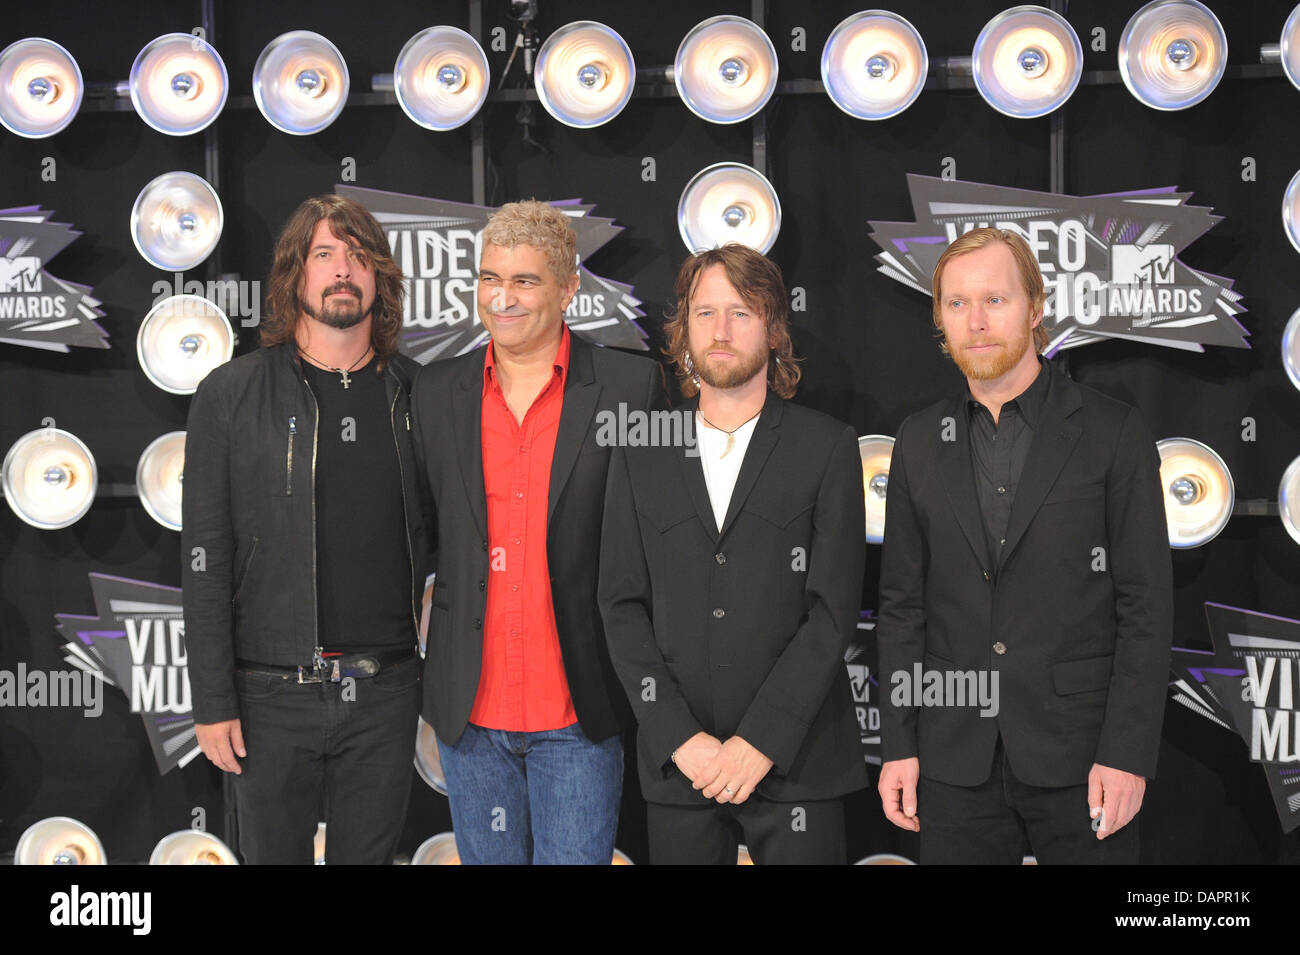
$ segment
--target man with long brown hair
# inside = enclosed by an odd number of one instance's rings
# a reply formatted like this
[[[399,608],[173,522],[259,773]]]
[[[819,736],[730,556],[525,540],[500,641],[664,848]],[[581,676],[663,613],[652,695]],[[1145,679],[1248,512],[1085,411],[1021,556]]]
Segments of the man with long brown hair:
[[[380,225],[353,200],[327,195],[306,200],[290,217],[275,247],[261,348],[213,370],[194,396],[189,418],[183,516],[184,610],[197,737],[205,756],[234,779],[240,850],[248,863],[310,863],[318,818],[327,822],[327,858],[330,863],[387,863],[395,852],[408,798],[418,709],[417,616],[424,578],[424,534],[415,483],[409,403],[415,363],[396,352],[404,287]]]
[[[843,797],[867,783],[843,654],[857,624],[865,551],[862,473],[854,431],[849,425],[788,402],[800,377],[790,342],[785,288],[777,265],[754,250],[734,244],[695,254],[682,265],[676,283],[676,312],[665,327],[670,355],[690,401],[681,413],[690,416],[695,439],[676,446],[628,440],[611,462],[602,541],[600,599],[612,660],[637,717],[640,782],[647,801],[651,862],[733,864],[741,837],[758,863],[845,863]]]

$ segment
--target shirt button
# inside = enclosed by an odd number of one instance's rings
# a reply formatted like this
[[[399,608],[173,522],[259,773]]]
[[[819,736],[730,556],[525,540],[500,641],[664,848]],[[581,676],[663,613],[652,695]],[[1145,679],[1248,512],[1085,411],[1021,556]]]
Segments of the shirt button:
[[[511,636],[513,637],[518,636],[518,631],[513,629],[511,631]]]
[[[1004,655],[1007,651],[1005,644],[1000,641],[994,643],[993,648],[994,652],[999,655]]]
[[[519,588],[520,587],[516,584],[515,584],[511,586],[512,593],[513,592],[517,592]]]
[[[520,538],[515,538],[514,537],[513,542],[516,546],[520,544]]]
[[[723,553],[716,553],[715,556],[715,560],[717,564],[722,565],[727,562],[727,556]]]
[[[523,497],[524,496],[522,492],[519,491],[515,492],[514,497],[518,499]]]
[[[998,487],[997,488],[997,493],[1002,494],[1006,493],[1006,489],[1004,486],[1000,486]]]
[[[725,610],[722,608],[715,608],[712,613],[715,619],[722,619],[725,615]]]

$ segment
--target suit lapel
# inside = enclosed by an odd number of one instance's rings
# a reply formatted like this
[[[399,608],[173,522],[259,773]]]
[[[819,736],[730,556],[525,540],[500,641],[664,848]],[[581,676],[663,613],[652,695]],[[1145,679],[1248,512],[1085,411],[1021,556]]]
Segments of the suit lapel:
[[[1082,404],[1077,385],[1063,375],[1055,373],[1046,361],[1044,371],[1053,375],[1047,402],[1043,405],[1041,421],[1035,429],[1028,457],[1017,488],[1008,525],[1006,543],[1002,545],[999,566],[1003,565],[1018,543],[1052,487],[1082,434],[1082,428],[1068,419]]]
[[[693,441],[687,443],[675,457],[681,470],[682,478],[700,520],[710,538],[716,542],[719,536],[716,522],[703,473],[698,435],[694,421],[694,416],[698,406],[698,397],[691,399],[682,406],[682,413],[690,417]]]
[[[595,381],[591,347],[571,333],[569,366],[555,446],[549,483],[547,516],[548,526],[590,428],[601,391],[601,385]]]
[[[778,441],[784,402],[769,389],[761,415],[752,435],[731,496],[726,516],[718,536],[719,540],[725,537],[748,496],[753,489],[761,472]]]
[[[452,420],[462,478],[474,519],[483,539],[487,540],[486,508],[482,456],[481,413],[484,366],[483,361],[465,363],[466,372],[456,387],[452,389]]]
[[[980,509],[977,498],[970,457],[969,415],[964,396],[956,400],[949,414],[954,423],[954,440],[945,440],[946,435],[939,434],[939,468],[943,478],[942,483],[958,522],[981,567],[988,564],[988,554]]]

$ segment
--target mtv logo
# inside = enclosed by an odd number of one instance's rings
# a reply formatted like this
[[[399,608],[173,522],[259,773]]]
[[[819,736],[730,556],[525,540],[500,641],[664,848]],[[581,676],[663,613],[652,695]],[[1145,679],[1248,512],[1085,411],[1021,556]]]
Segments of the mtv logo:
[[[1142,247],[1131,245],[1114,245],[1111,250],[1111,280],[1113,284],[1128,285],[1174,284],[1174,268],[1175,246],[1167,244],[1152,244]]]
[[[856,703],[870,703],[870,670],[867,666],[856,664],[848,664],[847,669],[849,674],[853,698]]]
[[[41,292],[41,262],[39,258],[30,256],[21,256],[12,258],[0,257],[0,292]]]

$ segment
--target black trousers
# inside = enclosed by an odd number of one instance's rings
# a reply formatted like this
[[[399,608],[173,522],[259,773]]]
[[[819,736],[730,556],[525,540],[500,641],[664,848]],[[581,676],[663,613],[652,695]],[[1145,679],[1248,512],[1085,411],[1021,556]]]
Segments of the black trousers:
[[[403,826],[412,779],[418,714],[420,661],[415,656],[370,678],[334,683],[302,685],[273,676],[236,672],[241,711],[241,728],[248,756],[241,760],[242,774],[234,777],[240,852],[246,864],[311,864],[317,821],[326,821],[326,859],[329,864],[387,864],[392,861]]]
[[[918,815],[921,821],[920,846],[921,864],[992,864],[1021,865],[1024,855],[1032,854],[1041,864],[1136,864],[1138,860],[1138,834],[1136,817],[1117,833],[1099,841],[1091,825],[1086,784],[1061,788],[1047,788],[1028,785],[1015,776],[999,737],[989,778],[976,787],[958,787],[921,777],[918,790]]]
[[[650,856],[652,865],[736,865],[738,844],[744,842],[755,864],[847,864],[843,800],[776,802],[754,795],[739,806],[700,799],[699,807],[647,803],[647,813]]]

